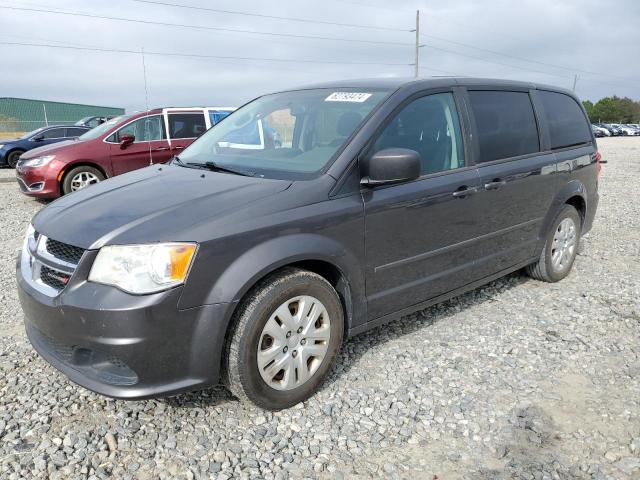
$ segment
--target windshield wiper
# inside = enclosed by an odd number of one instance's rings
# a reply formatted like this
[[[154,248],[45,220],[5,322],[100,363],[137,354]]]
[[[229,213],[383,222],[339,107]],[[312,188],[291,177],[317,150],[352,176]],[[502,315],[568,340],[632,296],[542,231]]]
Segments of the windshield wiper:
[[[187,167],[187,163],[186,165],[177,155],[172,157],[171,161],[172,165],[174,163],[176,163],[184,167]]]
[[[246,172],[240,171],[219,165],[211,161],[203,162],[205,163],[195,162],[183,162],[178,156],[174,156],[172,162],[174,162],[181,166],[188,168],[193,168],[206,169],[212,171],[222,172],[234,174],[236,175],[253,177],[255,175],[251,172]]]
[[[191,162],[187,162],[187,165],[199,166],[200,168],[204,168],[208,169],[212,171],[229,173],[237,175],[253,177],[255,175],[251,172],[246,172],[240,171],[227,167],[219,165],[212,161],[208,161],[203,163]]]

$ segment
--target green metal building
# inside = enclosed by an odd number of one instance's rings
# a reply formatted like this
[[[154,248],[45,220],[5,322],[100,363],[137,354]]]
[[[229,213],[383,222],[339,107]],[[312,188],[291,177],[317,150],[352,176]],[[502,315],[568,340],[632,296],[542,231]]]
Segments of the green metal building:
[[[0,97],[0,132],[24,132],[48,125],[67,125],[72,124],[84,117],[94,116],[120,115],[125,113],[123,108],[77,104],[49,101],[4,97]]]

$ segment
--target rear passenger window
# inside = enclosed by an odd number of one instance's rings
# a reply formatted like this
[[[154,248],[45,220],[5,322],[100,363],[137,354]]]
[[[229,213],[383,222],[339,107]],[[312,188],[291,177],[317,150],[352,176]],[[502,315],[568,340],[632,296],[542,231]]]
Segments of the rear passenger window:
[[[401,110],[385,128],[375,143],[372,153],[389,148],[404,148],[413,150],[419,153],[421,162],[421,175],[439,172],[458,168],[464,166],[464,148],[458,115],[454,99],[452,93],[440,93],[426,96],[416,99]]]
[[[591,141],[591,134],[589,125],[582,110],[576,101],[571,97],[567,95],[559,93],[546,91],[539,91],[538,94],[544,110],[544,117],[549,128],[550,141],[552,149],[561,148],[586,143]]]
[[[539,151],[539,143],[537,126],[531,101],[528,93],[524,92],[496,91],[470,91],[469,94],[473,113],[478,132],[478,140],[480,148],[480,162],[486,162],[523,155]]]
[[[170,138],[174,139],[187,138],[194,138],[199,136],[206,131],[205,118],[203,113],[170,113],[168,116]]]
[[[42,135],[44,139],[52,139],[65,138],[65,129],[61,128],[54,128],[56,129],[51,129],[42,133],[41,135]]]
[[[87,132],[89,130],[78,128],[67,128],[66,131],[66,137],[77,137]]]

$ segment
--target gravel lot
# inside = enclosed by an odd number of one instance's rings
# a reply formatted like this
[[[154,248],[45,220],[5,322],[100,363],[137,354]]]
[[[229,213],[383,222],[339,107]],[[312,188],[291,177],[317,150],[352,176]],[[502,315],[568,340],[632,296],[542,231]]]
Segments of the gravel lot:
[[[33,352],[23,332],[22,316],[14,286],[14,260],[30,217],[43,205],[20,195],[14,183],[0,183],[0,324],[0,478],[231,478],[360,478],[493,479],[640,478],[640,195],[640,138],[609,138],[598,141],[602,155],[609,163],[603,166],[600,206],[593,231],[586,237],[572,274],[559,284],[544,284],[517,273],[455,299],[354,338],[345,345],[337,366],[319,395],[287,411],[272,414],[239,403],[222,387],[163,400],[132,402],[108,400],[72,384]],[[14,175],[5,169],[0,176]]]

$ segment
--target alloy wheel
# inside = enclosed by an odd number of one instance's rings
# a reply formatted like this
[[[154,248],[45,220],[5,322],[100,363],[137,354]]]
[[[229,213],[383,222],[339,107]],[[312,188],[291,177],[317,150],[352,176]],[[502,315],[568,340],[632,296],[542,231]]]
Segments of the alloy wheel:
[[[92,184],[97,184],[100,180],[96,175],[90,172],[80,172],[73,176],[70,183],[71,191],[76,191],[86,187]]]

